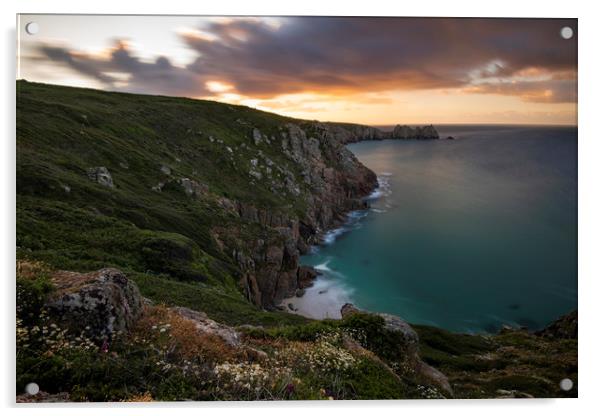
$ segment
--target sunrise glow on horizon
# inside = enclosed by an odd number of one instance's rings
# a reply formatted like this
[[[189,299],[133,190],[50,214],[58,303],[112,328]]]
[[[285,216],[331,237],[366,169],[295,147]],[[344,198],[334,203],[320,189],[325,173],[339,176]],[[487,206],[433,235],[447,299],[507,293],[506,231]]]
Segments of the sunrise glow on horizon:
[[[64,15],[21,15],[19,27],[19,61],[18,78],[39,82],[144,94],[182,96],[238,104],[297,118],[379,125],[432,123],[437,124],[577,124],[577,19],[488,19],[297,17],[108,16]],[[36,35],[28,35],[24,28],[30,20],[38,23],[40,30]],[[576,34],[570,39],[562,39],[560,29],[569,26]]]

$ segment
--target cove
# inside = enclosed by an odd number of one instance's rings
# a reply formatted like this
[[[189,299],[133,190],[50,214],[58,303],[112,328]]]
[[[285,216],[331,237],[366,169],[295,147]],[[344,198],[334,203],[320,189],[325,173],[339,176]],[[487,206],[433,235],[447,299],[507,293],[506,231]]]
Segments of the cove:
[[[456,140],[394,140],[360,142],[348,146],[362,163],[378,174],[380,186],[370,197],[370,210],[350,213],[347,225],[326,234],[324,243],[302,258],[303,264],[314,266],[323,273],[303,297],[288,300],[299,313],[316,318],[338,318],[341,305],[350,301],[361,309],[395,314],[412,323],[432,325],[454,331],[476,333],[497,331],[504,324],[538,329],[577,306],[577,129],[572,127],[510,126],[455,126],[437,126],[442,137],[454,136]]]

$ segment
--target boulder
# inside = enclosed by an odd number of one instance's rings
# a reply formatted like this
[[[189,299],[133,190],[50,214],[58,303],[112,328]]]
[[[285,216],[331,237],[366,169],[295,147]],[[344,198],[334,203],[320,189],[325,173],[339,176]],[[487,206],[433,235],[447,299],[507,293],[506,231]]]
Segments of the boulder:
[[[114,185],[112,177],[110,173],[106,167],[92,167],[88,169],[87,174],[89,179],[102,185],[112,188]]]
[[[136,285],[131,281],[119,270],[112,268],[106,268],[98,271],[84,274],[80,273],[61,271],[54,274],[51,280],[57,289],[46,303],[51,315],[59,319],[68,327],[76,331],[85,332],[87,336],[96,339],[103,339],[111,336],[114,332],[128,329],[140,315],[143,305],[142,298]]]
[[[417,333],[408,323],[397,316],[389,314],[379,313],[378,315],[384,319],[385,323],[385,328],[393,332],[396,332],[402,335],[405,344],[405,348],[409,351],[417,351],[419,344],[419,338]]]
[[[194,322],[196,328],[199,333],[218,336],[228,344],[233,347],[237,347],[241,345],[240,335],[234,328],[218,323],[211,319],[203,312],[196,311],[185,307],[174,307],[170,309],[182,317]]]

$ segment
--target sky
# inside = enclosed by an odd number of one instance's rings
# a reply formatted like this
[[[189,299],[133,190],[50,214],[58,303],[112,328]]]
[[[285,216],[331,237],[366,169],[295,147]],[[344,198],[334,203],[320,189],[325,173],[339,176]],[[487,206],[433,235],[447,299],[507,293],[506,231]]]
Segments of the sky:
[[[341,17],[102,16],[94,15],[20,15],[17,78],[41,82],[118,91],[199,98],[239,104],[298,118],[326,121],[341,121],[377,125],[434,123],[577,124],[577,19],[473,19],[451,18]],[[28,34],[24,27],[32,21],[40,27],[36,34]],[[574,32],[569,40],[560,35],[563,27],[570,27]]]

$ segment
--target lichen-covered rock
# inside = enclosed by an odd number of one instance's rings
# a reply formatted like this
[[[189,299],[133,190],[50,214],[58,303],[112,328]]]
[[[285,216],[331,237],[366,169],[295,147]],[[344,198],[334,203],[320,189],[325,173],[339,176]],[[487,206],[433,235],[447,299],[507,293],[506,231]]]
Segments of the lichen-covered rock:
[[[208,193],[209,189],[207,185],[203,184],[189,178],[181,178],[177,181],[182,187],[187,195],[192,197],[193,196],[199,198]]]
[[[404,340],[406,349],[411,351],[415,351],[418,349],[419,339],[418,335],[414,329],[405,321],[397,316],[383,313],[377,314],[384,319],[385,323],[385,328],[391,331],[396,332],[401,334]]]
[[[101,339],[111,336],[114,332],[128,329],[140,315],[143,303],[142,298],[136,285],[131,281],[119,270],[112,268],[106,268],[98,271],[84,274],[80,273],[61,271],[54,274],[51,280],[57,289],[47,303],[50,313],[68,327],[76,331],[83,331],[91,338]]]
[[[211,319],[203,312],[196,311],[185,307],[173,307],[172,310],[184,318],[193,321],[199,333],[218,336],[226,342],[229,346],[237,347],[241,345],[240,335],[236,330],[231,327],[217,323],[217,322]]]
[[[87,174],[89,179],[100,184],[104,186],[110,187],[114,187],[113,179],[110,173],[106,167],[92,167],[88,169]]]

